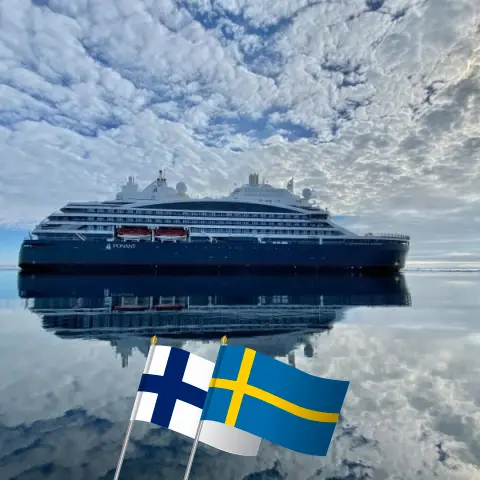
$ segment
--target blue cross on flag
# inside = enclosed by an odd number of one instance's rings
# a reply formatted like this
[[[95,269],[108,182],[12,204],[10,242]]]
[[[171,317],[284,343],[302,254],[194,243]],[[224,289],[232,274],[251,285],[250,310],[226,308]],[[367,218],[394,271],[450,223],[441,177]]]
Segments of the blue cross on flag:
[[[195,438],[215,365],[216,364],[182,349],[166,346],[152,344],[145,368],[141,379],[132,413],[131,420],[145,421],[164,427],[192,438]],[[206,420],[203,424],[200,435],[199,441],[216,448],[231,453],[247,456],[256,456],[262,439],[250,433],[218,422]]]

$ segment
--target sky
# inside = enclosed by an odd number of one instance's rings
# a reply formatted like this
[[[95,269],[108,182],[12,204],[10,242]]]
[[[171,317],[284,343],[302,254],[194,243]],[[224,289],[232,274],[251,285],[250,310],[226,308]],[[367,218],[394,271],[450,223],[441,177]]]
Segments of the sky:
[[[283,186],[293,176],[298,191],[311,186],[319,203],[339,215],[350,215],[344,224],[358,231],[401,232],[412,236],[410,261],[480,262],[480,180],[480,5],[477,0],[448,1],[366,0],[336,1],[316,0],[219,0],[214,2],[173,0],[2,0],[0,10],[0,264],[16,249],[17,236],[69,201],[110,200],[130,174],[143,186],[155,178],[158,169],[165,168],[170,184],[185,180],[191,196],[227,194],[254,171],[274,185]]]

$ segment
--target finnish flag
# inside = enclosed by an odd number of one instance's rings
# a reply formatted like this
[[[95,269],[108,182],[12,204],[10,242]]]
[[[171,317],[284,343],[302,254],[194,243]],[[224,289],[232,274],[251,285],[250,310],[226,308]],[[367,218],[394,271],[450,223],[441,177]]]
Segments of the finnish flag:
[[[213,374],[215,363],[193,354],[185,350],[173,347],[152,344],[144,371],[141,379],[130,420],[149,422],[169,429],[187,436],[193,439],[196,435],[210,382]],[[205,420],[200,433],[199,441],[218,449],[231,453],[246,456],[256,456],[260,446],[261,438],[223,423]]]

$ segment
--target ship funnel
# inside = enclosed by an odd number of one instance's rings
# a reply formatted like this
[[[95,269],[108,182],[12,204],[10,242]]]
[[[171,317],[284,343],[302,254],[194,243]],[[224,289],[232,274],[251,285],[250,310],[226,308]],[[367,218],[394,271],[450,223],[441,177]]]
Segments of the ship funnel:
[[[249,184],[250,186],[254,186],[259,184],[259,178],[258,174],[254,173],[253,173],[249,175]]]

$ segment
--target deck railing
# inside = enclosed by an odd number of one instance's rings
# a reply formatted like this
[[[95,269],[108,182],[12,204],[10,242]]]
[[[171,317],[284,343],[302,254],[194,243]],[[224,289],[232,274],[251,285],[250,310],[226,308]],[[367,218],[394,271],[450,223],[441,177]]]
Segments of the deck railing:
[[[410,236],[402,234],[396,233],[368,233],[363,236],[368,236],[368,237],[372,236],[379,237],[396,238],[401,239],[410,240]]]

